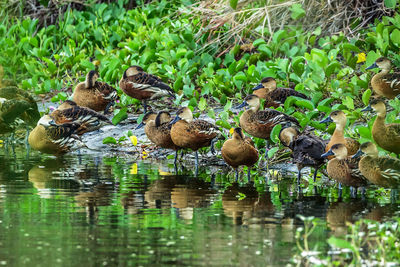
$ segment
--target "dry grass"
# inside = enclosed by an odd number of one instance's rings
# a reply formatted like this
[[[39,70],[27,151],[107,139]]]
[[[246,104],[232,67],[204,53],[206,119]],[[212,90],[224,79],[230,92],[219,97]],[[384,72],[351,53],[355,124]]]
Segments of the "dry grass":
[[[384,15],[392,15],[391,10],[385,8],[382,0],[290,0],[283,2],[279,0],[240,0],[235,11],[230,6],[228,0],[203,0],[189,7],[184,12],[201,19],[202,26],[196,37],[199,38],[205,34],[208,34],[208,43],[206,47],[215,44],[221,47],[229,43],[243,43],[246,38],[254,39],[267,37],[271,40],[273,33],[281,29],[285,26],[296,25],[302,25],[304,30],[313,32],[316,28],[321,27],[322,33],[331,35],[342,32],[349,36],[356,36],[359,30],[364,28],[376,18],[380,18]],[[301,4],[305,11],[305,16],[297,20],[293,20],[291,16],[292,13],[290,7],[296,3]]]

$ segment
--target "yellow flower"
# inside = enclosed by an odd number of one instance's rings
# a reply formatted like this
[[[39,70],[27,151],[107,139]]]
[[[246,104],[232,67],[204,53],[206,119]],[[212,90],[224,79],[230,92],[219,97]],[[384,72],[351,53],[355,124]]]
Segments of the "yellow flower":
[[[366,54],[362,52],[363,53],[359,53],[357,56],[357,58],[358,58],[356,63],[361,63],[366,61]]]
[[[143,149],[142,155],[142,159],[143,159],[147,158],[149,154],[144,150]]]
[[[229,131],[230,134],[232,135],[234,131],[234,128],[231,128]]]
[[[138,142],[138,140],[136,136],[134,135],[130,136],[129,137],[133,145],[136,146]]]
[[[130,170],[130,174],[137,174],[138,172],[138,168],[137,163],[133,163],[131,166]]]

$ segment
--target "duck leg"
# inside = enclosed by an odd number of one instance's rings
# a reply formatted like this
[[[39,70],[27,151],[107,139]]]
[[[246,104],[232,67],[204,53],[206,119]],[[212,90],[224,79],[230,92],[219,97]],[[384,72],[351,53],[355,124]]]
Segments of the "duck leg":
[[[198,155],[198,151],[195,151],[195,163],[196,177],[198,175],[199,161]]]
[[[301,169],[299,167],[298,171],[297,182],[298,187],[300,185],[301,175]]]
[[[210,149],[212,154],[215,155],[216,155],[216,152],[214,146],[217,141],[218,141],[218,137],[215,137],[215,138],[211,140]]]
[[[247,172],[248,183],[252,182],[251,181],[251,169],[249,166]]]
[[[143,102],[144,114],[147,113],[147,100],[143,100]]]
[[[236,173],[235,176],[235,182],[238,182],[239,176],[239,172],[238,168],[236,168],[235,173]]]
[[[267,160],[267,164],[269,160],[268,155],[269,147],[270,145],[268,140],[264,140],[266,141],[265,152],[265,159]]]
[[[338,193],[338,198],[341,199],[342,195],[342,185],[343,184],[339,183],[338,188],[339,192]]]
[[[317,175],[319,168],[320,167],[316,167],[314,173],[313,178],[314,184],[316,181]]]
[[[176,166],[177,165],[178,151],[177,149],[175,152],[174,165]]]
[[[357,188],[352,186],[350,188],[350,194],[352,198],[357,198]]]
[[[110,107],[114,105],[114,101],[112,101],[108,103],[104,111],[104,113],[105,115],[109,113],[109,111]]]

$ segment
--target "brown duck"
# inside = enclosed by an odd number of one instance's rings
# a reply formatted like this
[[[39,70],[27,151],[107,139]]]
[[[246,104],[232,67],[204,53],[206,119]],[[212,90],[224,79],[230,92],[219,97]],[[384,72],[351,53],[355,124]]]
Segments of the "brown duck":
[[[364,154],[365,154],[359,162],[359,168],[362,174],[372,183],[382,187],[389,188],[398,188],[400,185],[400,160],[395,158],[389,157],[380,157],[376,145],[370,142],[366,142],[361,145],[359,151],[352,157],[356,158]]]
[[[388,151],[398,154],[400,154],[400,124],[396,123],[386,124],[385,122],[386,112],[386,108],[385,103],[379,99],[375,99],[371,101],[369,106],[361,111],[369,111],[373,110],[377,112],[377,116],[374,122],[372,129],[372,136],[374,140],[379,146]]]
[[[100,111],[104,111],[104,113],[108,113],[109,108],[114,104],[114,101],[118,99],[117,90],[105,82],[98,82],[97,80],[99,76],[96,71],[92,70],[87,75],[85,81],[78,84],[75,88],[73,95],[73,100],[78,106],[86,107],[98,112]]]
[[[147,110],[147,100],[151,100],[163,97],[164,96],[171,96],[175,98],[175,94],[171,87],[166,84],[158,77],[154,75],[146,73],[140,66],[131,66],[124,72],[123,76],[120,81],[119,85],[123,92],[129,96],[139,100],[143,101],[144,111],[145,113]]]
[[[243,133],[241,128],[235,128],[231,139],[226,140],[223,145],[221,151],[222,156],[226,163],[235,169],[236,173],[236,179],[238,179],[238,167],[244,165],[248,167],[248,178],[250,182],[250,170],[253,165],[257,162],[259,157],[257,149],[254,146],[254,144],[250,138],[246,138]]]
[[[379,95],[391,99],[395,98],[396,96],[400,94],[400,73],[397,72],[393,73],[389,73],[391,69],[391,61],[387,58],[381,57],[376,60],[374,64],[367,68],[366,70],[380,67],[381,71],[373,76],[371,80],[371,85],[374,91]]]

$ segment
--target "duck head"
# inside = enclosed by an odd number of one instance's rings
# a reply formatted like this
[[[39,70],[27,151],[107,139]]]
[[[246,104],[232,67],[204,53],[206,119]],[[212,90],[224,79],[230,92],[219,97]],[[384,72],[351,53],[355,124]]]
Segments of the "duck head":
[[[334,144],[329,151],[321,155],[321,157],[327,157],[333,155],[339,160],[342,160],[347,158],[347,149],[345,145],[343,144]]]
[[[243,103],[240,105],[236,107],[239,109],[248,106],[254,111],[256,111],[258,110],[260,105],[260,101],[259,97],[253,94],[246,96]]]
[[[243,140],[245,139],[245,137],[241,128],[240,127],[236,127],[235,129],[234,127],[234,130],[232,134],[232,138],[234,139]]]
[[[384,57],[379,57],[372,65],[365,69],[367,70],[375,68],[380,68],[380,69],[389,71],[391,68],[391,62],[388,58]]]
[[[86,78],[85,83],[86,88],[92,88],[99,77],[99,75],[97,71],[93,70],[92,70],[87,74]]]
[[[165,111],[160,111],[157,115],[155,119],[155,126],[158,127],[162,124],[167,123],[169,123],[171,120],[171,116],[169,112]]]
[[[170,122],[171,125],[174,124],[180,120],[184,120],[189,123],[193,121],[193,115],[191,109],[187,107],[183,107],[177,111],[176,116],[173,121]]]
[[[146,113],[143,118],[141,123],[135,128],[135,130],[139,129],[146,125],[146,124],[152,120],[155,120],[157,115],[155,112],[151,111],[150,111]]]
[[[281,130],[279,136],[280,141],[286,146],[289,146],[291,142],[293,142],[296,136],[297,137],[299,135],[299,131],[296,128],[292,127],[286,127]]]
[[[357,158],[364,154],[370,155],[370,156],[374,157],[378,157],[379,153],[375,144],[371,142],[367,142],[362,144],[361,144],[359,149],[356,154],[351,157],[353,158]]]
[[[266,77],[261,80],[260,84],[259,84],[251,90],[257,90],[263,88],[267,89],[268,92],[276,89],[277,86],[276,81],[273,77]]]
[[[139,73],[145,71],[140,66],[134,65],[132,66],[131,66],[126,70],[125,71],[123,75],[123,77],[124,79],[130,76],[133,76]]]
[[[324,123],[333,122],[336,124],[336,128],[341,129],[343,129],[345,126],[347,122],[347,118],[344,112],[340,110],[338,110],[331,112],[331,114],[325,119],[319,122],[321,123]]]
[[[362,111],[375,111],[378,115],[379,116],[385,116],[386,114],[386,107],[384,102],[380,99],[373,99],[367,107],[361,110]]]
[[[40,118],[40,119],[37,123],[38,126],[41,125],[45,127],[46,128],[50,127],[48,126],[52,126],[56,125],[54,121],[53,122],[53,118],[49,115],[45,115]]]

